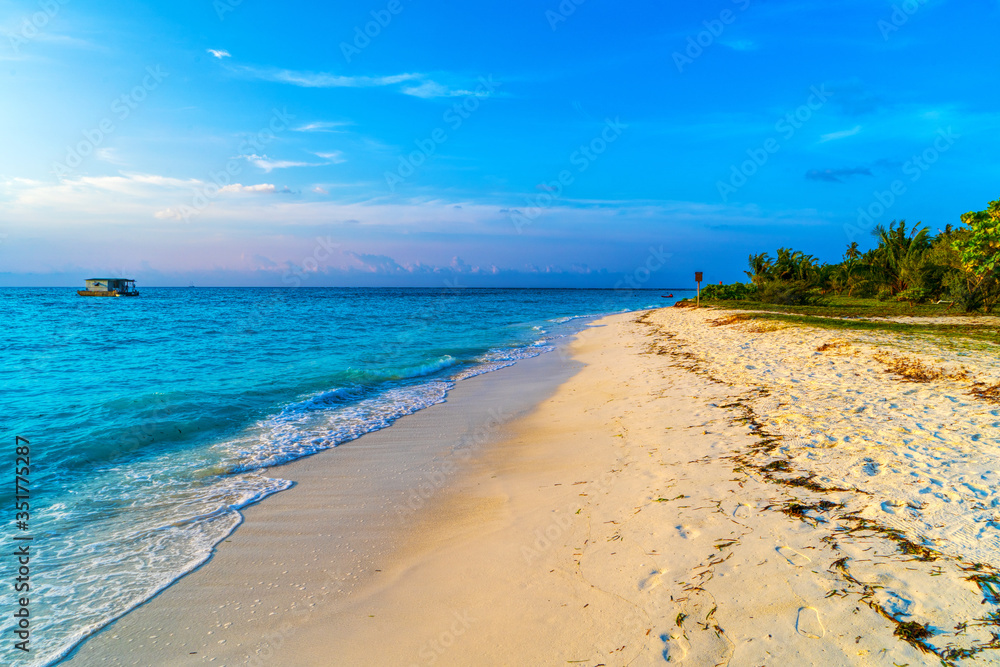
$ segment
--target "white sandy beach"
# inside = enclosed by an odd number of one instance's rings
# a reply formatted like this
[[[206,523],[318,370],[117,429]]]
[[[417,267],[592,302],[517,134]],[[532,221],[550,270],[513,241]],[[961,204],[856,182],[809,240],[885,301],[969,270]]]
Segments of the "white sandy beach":
[[[971,395],[972,382],[1000,382],[996,345],[946,343],[882,333],[841,333],[726,318],[726,311],[667,309],[607,317],[577,337],[569,352],[583,367],[529,413],[512,420],[501,418],[462,456],[454,456],[457,429],[441,429],[446,411],[461,406],[461,395],[348,445],[272,471],[298,485],[247,510],[245,522],[206,565],[86,643],[69,665],[657,665],[885,665],[996,664],[1000,532],[1000,405]],[[924,383],[906,381],[886,368],[900,355],[946,370],[945,377]],[[392,468],[391,446],[427,447],[432,467],[418,472]],[[493,373],[497,401],[531,379],[530,364]],[[382,469],[399,478],[391,497],[366,499],[364,477]],[[551,356],[546,372],[570,373]],[[365,507],[343,508],[343,497]]]

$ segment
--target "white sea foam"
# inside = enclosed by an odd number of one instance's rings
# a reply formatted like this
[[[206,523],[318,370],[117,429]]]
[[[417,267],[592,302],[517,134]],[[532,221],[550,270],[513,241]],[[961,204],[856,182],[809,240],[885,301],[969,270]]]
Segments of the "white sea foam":
[[[476,365],[463,370],[452,376],[455,381],[463,380],[511,366],[524,359],[532,358],[544,353],[553,351],[555,348],[547,344],[549,342],[543,339],[538,341],[532,346],[495,350],[487,353],[478,358]]]
[[[290,482],[256,473],[218,477],[209,484],[190,484],[190,478],[174,468],[175,480],[158,475],[156,469],[165,467],[165,461],[151,460],[137,464],[126,477],[126,483],[145,492],[124,496],[119,485],[109,486],[95,479],[95,483],[79,489],[80,493],[71,501],[59,504],[59,509],[35,521],[35,536],[46,541],[45,574],[32,583],[32,597],[74,619],[72,633],[65,633],[59,619],[42,615],[33,620],[32,653],[22,664],[34,666],[51,664],[66,656],[79,641],[162,591],[183,575],[208,560],[215,545],[227,537],[242,521],[241,508],[291,486]],[[7,637],[14,626],[5,617],[0,630]],[[77,528],[65,530],[69,517]],[[115,595],[107,595],[110,585]]]
[[[226,458],[234,461],[232,472],[243,472],[282,464],[336,446],[370,432],[388,427],[397,419],[443,401],[454,383],[448,381],[432,380],[420,384],[389,388],[351,403],[332,404],[325,398],[313,397],[286,407],[278,414],[257,424],[254,435],[217,445],[226,452]],[[342,392],[337,395],[342,396],[351,392]]]

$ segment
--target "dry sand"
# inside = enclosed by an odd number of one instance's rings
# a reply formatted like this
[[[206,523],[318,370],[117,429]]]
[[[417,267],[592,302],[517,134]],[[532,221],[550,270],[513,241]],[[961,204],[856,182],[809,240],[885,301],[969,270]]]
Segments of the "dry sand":
[[[570,351],[584,367],[529,414],[506,425],[504,437],[471,449],[401,529],[376,531],[378,558],[358,558],[367,575],[348,589],[336,558],[344,550],[344,531],[334,528],[339,517],[322,500],[332,478],[344,480],[344,450],[274,470],[300,485],[261,504],[210,563],[86,644],[69,664],[212,665],[655,665],[889,665],[996,664],[998,586],[1000,495],[994,470],[1000,454],[1000,406],[970,395],[973,381],[1000,381],[997,346],[948,344],[869,333],[836,340],[830,332],[731,319],[722,311],[670,309],[607,318],[578,336]],[[894,356],[917,357],[947,373],[929,382],[909,382],[889,371]],[[420,412],[382,433],[389,443],[419,437],[439,407]]]

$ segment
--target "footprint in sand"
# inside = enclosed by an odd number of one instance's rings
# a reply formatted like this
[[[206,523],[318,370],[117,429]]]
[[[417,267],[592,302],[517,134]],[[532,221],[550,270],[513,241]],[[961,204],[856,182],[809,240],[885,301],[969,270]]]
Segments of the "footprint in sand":
[[[799,609],[796,625],[796,629],[798,633],[806,637],[814,639],[822,639],[825,635],[825,628],[822,624],[818,610],[812,607],[804,607]]]
[[[980,486],[966,482],[961,484],[970,491],[980,499],[986,499],[990,494],[988,490]]]
[[[893,591],[885,591],[885,598],[881,605],[891,614],[896,617],[913,615],[911,611],[914,606],[914,602]]]
[[[642,580],[639,584],[639,591],[649,591],[659,586],[662,582],[663,577],[665,573],[663,570],[652,570],[648,577]]]
[[[664,643],[665,647],[662,653],[664,659],[668,662],[679,662],[684,660],[687,656],[690,650],[690,643],[680,629],[676,629],[669,635],[661,635],[660,638]]]
[[[880,472],[880,464],[871,457],[867,457],[864,459],[865,463],[863,467],[863,471],[870,476],[877,476]]]
[[[686,525],[679,525],[675,527],[678,532],[679,536],[685,539],[692,539],[696,538],[700,535],[700,531],[690,526]]]
[[[896,514],[900,508],[905,507],[905,502],[901,500],[892,499],[882,502],[881,507],[882,511],[889,514]]]
[[[739,519],[745,519],[750,517],[752,512],[752,507],[748,504],[744,503],[737,506],[733,513],[733,517]]]
[[[783,546],[776,548],[776,551],[786,559],[791,565],[801,567],[811,562],[811,559],[805,555],[787,546]]]

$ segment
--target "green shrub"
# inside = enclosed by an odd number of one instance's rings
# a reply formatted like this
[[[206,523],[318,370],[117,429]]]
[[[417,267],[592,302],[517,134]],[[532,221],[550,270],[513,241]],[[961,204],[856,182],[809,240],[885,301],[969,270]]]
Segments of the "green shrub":
[[[720,300],[724,301],[739,300],[746,300],[755,298],[757,294],[757,286],[738,282],[730,285],[720,285],[710,284],[704,287],[701,293],[703,299],[710,300]]]
[[[899,293],[895,296],[895,300],[899,302],[924,303],[931,297],[930,292],[923,288],[912,287]]]
[[[966,285],[959,283],[951,288],[948,298],[953,301],[960,311],[965,312],[977,312],[983,305],[983,301],[980,294],[969,290]]]
[[[770,281],[761,286],[758,293],[758,299],[762,302],[771,304],[796,306],[807,305],[815,305],[821,303],[821,296],[816,288],[806,281]]]

